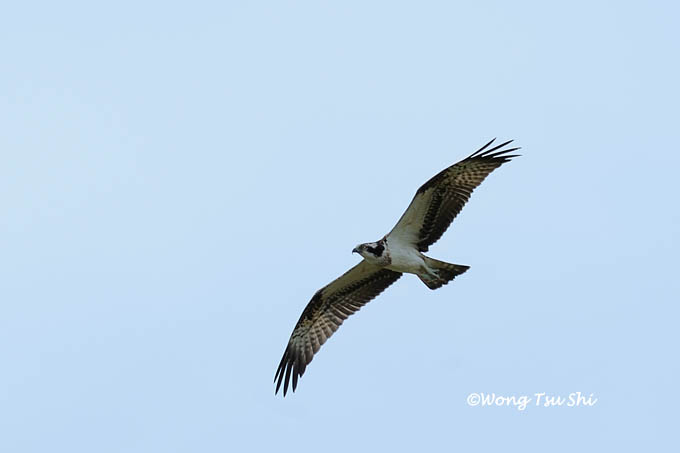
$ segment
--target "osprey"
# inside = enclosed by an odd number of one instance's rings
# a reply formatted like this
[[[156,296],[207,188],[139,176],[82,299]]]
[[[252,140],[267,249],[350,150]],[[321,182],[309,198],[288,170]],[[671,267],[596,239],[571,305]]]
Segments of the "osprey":
[[[468,270],[470,266],[447,263],[425,256],[424,252],[441,237],[468,200],[474,189],[494,170],[518,155],[508,154],[520,148],[503,149],[511,140],[489,149],[495,138],[467,158],[445,169],[433,177],[418,189],[412,201],[393,229],[379,241],[357,245],[352,251],[362,256],[363,260],[344,274],[316,292],[304,310],[292,333],[275,375],[276,394],[284,382],[283,393],[285,397],[292,375],[292,391],[296,390],[298,378],[303,375],[307,366],[321,347],[346,319],[400,278],[403,273],[416,274],[428,288],[433,290],[441,287]]]

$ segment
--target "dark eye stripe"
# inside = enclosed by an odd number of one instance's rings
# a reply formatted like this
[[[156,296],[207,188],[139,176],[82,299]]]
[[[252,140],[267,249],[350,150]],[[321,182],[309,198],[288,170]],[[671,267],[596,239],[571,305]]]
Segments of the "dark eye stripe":
[[[377,247],[366,246],[366,250],[370,253],[378,257],[381,257],[383,252],[385,248],[382,244],[378,244]]]
[[[383,245],[379,243],[377,247],[375,249],[375,255],[380,257],[382,254],[385,248],[384,245]]]

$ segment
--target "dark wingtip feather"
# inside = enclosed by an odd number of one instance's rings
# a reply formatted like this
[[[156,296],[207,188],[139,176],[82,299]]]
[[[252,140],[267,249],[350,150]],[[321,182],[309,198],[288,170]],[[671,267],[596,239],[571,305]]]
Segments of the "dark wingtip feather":
[[[304,374],[306,367],[305,357],[294,353],[289,345],[286,349],[274,377],[274,381],[276,384],[275,395],[278,393],[283,383],[283,396],[285,397],[289,388],[292,383],[292,392],[295,392],[298,383],[298,379]]]
[[[287,347],[285,351],[278,368],[273,381],[277,382],[276,388],[275,390],[275,394],[278,394],[282,381],[283,377],[283,372],[288,354],[288,349]],[[278,383],[277,381],[278,378]]]
[[[513,157],[517,157],[520,155],[516,154],[512,155],[513,154],[508,154],[521,148],[512,148],[510,149],[498,151],[490,154],[484,154],[483,156],[479,156],[479,157],[487,159],[498,159],[496,158],[505,159],[509,159]]]
[[[286,365],[286,370],[285,374],[284,383],[283,395],[285,398],[290,382],[290,380],[291,372],[293,368],[293,361],[289,360]]]
[[[486,156],[513,142],[513,140],[509,140],[496,146],[492,148],[487,150],[482,153],[482,155]]]
[[[294,363],[292,375],[293,380],[292,381],[292,391],[295,392],[297,385],[299,373],[300,365],[300,358],[298,354]]]
[[[519,157],[519,154],[507,154],[522,148],[520,147],[514,147],[506,149],[501,149],[505,146],[513,142],[515,140],[509,140],[494,147],[481,152],[477,152],[467,159],[488,159],[503,163],[510,161],[512,158]],[[485,149],[490,144],[487,144],[481,149]]]
[[[474,157],[481,153],[496,140],[496,137],[495,137],[492,139],[487,143],[468,157],[470,158]]]

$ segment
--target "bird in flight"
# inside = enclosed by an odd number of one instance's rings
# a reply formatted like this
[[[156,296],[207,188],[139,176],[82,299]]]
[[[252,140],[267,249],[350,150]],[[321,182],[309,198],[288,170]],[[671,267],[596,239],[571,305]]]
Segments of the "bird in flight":
[[[359,244],[352,250],[363,257],[362,261],[338,278],[316,292],[304,310],[292,333],[274,378],[277,394],[283,381],[283,395],[285,396],[292,378],[292,391],[296,390],[298,380],[321,347],[346,319],[400,278],[403,273],[415,274],[429,288],[434,291],[468,270],[469,266],[448,263],[431,258],[422,254],[439,239],[465,205],[474,189],[494,170],[518,155],[510,154],[520,148],[505,148],[512,140],[490,148],[494,139],[465,159],[445,169],[433,177],[419,188],[410,204],[393,229],[379,241]]]

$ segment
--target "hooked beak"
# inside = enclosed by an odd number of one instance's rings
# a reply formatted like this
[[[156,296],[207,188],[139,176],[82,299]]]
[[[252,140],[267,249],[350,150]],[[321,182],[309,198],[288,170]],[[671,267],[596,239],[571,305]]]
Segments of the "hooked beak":
[[[352,251],[352,253],[359,253],[358,247],[355,247]]]

